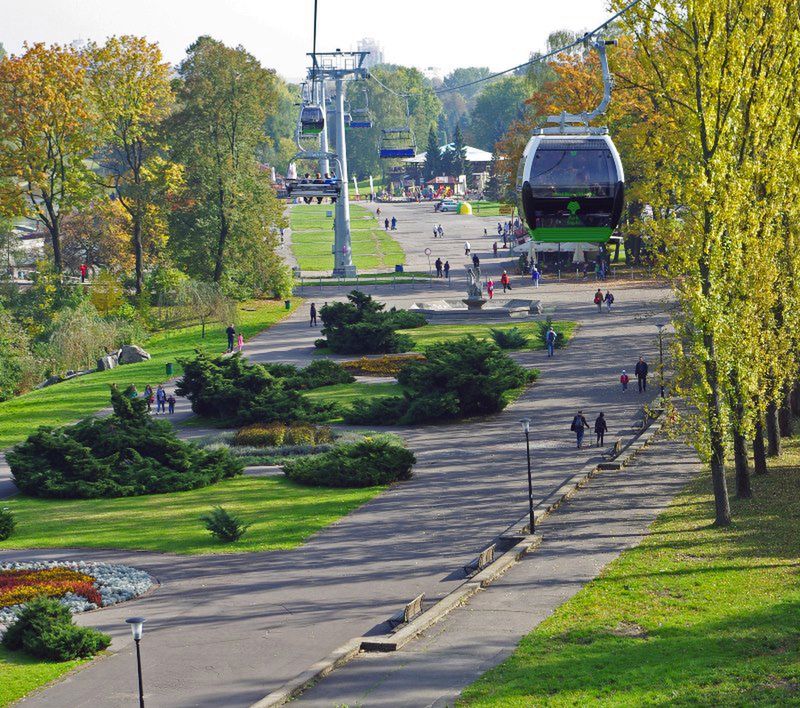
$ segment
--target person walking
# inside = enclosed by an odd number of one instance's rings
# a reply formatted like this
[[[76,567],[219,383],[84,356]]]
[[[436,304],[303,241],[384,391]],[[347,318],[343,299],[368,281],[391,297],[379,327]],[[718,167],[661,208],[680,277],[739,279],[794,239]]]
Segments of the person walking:
[[[623,369],[620,376],[620,382],[622,387],[622,391],[625,392],[627,391],[629,381],[629,377],[624,369]]]
[[[243,350],[244,342],[244,338],[242,334],[240,333],[239,332],[237,339],[237,348],[240,354]]]
[[[166,392],[161,385],[158,385],[156,392],[156,415],[166,413],[166,402],[167,396]]]
[[[471,251],[471,247],[469,242],[465,241],[464,243],[465,255],[469,255]]]
[[[581,410],[579,410],[573,419],[571,429],[576,435],[577,447],[579,450],[582,446],[585,430],[590,428]]]
[[[604,443],[604,435],[608,430],[608,425],[603,412],[600,412],[594,423],[594,429],[596,437],[596,447],[601,447]]]
[[[437,279],[442,277],[442,267],[443,265],[441,260],[438,256],[434,264],[435,266]]]
[[[438,234],[439,238],[443,238],[444,236],[444,232],[443,228],[440,223],[438,226]]]
[[[493,251],[494,257],[498,257],[498,245],[496,241],[493,244]]]
[[[435,224],[433,227],[433,237],[436,238],[437,238],[438,234],[438,228]]]
[[[500,222],[498,222],[497,226],[497,230],[498,236],[502,235],[503,230]]]
[[[488,235],[488,233],[487,228],[484,228],[484,237],[487,237]]]
[[[501,283],[503,287],[503,291],[505,294],[507,290],[511,290],[510,278],[505,270],[504,270],[501,277]]]
[[[598,289],[594,296],[593,302],[597,307],[598,312],[601,312],[604,297],[601,289]]]
[[[480,267],[480,262],[479,258],[477,254],[472,254],[472,259],[473,265],[476,269]]]
[[[232,323],[226,329],[227,338],[228,346],[227,351],[232,353],[234,345],[234,338],[236,334],[236,331]]]
[[[487,292],[490,300],[494,299],[493,298],[494,287],[494,282],[490,279],[487,283]]]
[[[534,287],[539,287],[539,283],[541,278],[541,274],[537,267],[533,264],[531,272],[531,277]]]
[[[548,352],[548,357],[554,357],[554,350],[558,334],[557,334],[552,326],[551,326],[545,336],[546,344]]]
[[[450,266],[449,261],[445,261],[443,268],[445,278],[449,279]]]
[[[391,230],[396,230],[397,224],[397,220],[395,216],[393,216],[391,220]]]
[[[607,311],[611,311],[612,306],[614,302],[614,297],[612,293],[608,290],[607,290],[604,297],[604,301],[607,307]]]
[[[152,405],[154,398],[154,393],[151,385],[147,384],[145,388],[143,393],[143,397],[146,401],[148,413],[152,411]]]
[[[384,221],[385,231],[388,231],[389,229],[389,219],[387,218],[386,217]]]
[[[86,263],[82,263],[79,269],[80,271],[81,283],[85,282],[88,270],[88,267]]]
[[[640,356],[635,368],[635,374],[637,378],[639,393],[646,392],[648,365],[642,356]]]
[[[312,327],[317,326],[317,311],[315,303],[311,303],[310,310],[310,322],[309,326]]]
[[[169,415],[174,414],[175,409],[176,399],[174,393],[170,393],[167,399],[168,411]]]

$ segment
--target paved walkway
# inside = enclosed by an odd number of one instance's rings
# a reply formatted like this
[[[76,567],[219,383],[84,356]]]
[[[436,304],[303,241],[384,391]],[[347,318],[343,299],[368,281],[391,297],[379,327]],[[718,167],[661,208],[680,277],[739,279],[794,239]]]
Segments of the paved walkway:
[[[363,654],[303,694],[297,702],[305,706],[452,706],[460,691],[513,652],[520,639],[601,572],[605,565],[641,540],[651,522],[700,467],[692,451],[679,442],[661,441],[644,451],[634,464],[620,472],[604,472],[545,522],[540,529],[544,540],[539,550],[529,555],[504,576],[395,654]]]

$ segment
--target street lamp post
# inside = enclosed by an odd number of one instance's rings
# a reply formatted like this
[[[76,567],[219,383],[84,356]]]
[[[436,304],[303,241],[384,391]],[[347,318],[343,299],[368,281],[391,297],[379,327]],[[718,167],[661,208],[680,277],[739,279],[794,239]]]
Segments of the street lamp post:
[[[139,699],[139,704],[140,708],[144,708],[143,687],[140,647],[140,643],[143,633],[143,625],[146,620],[141,617],[132,617],[125,620],[131,627],[132,635],[136,645],[137,669],[138,677]]]
[[[534,507],[533,502],[531,463],[529,435],[531,418],[525,418],[520,421],[526,441],[527,464],[528,482],[529,521],[530,534],[535,533]]]

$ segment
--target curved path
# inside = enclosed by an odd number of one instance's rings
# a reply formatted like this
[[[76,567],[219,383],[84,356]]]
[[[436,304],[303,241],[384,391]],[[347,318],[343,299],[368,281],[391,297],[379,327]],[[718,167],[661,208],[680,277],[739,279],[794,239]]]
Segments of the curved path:
[[[613,313],[597,313],[590,302],[596,283],[516,287],[514,293],[540,298],[556,319],[580,320],[582,325],[570,346],[550,360],[541,352],[520,353],[516,358],[543,371],[541,380],[503,413],[488,419],[400,430],[419,459],[413,480],[395,486],[291,551],[220,556],[178,556],[132,552],[51,550],[0,552],[0,561],[19,558],[88,558],[128,563],[150,571],[162,584],[153,594],[122,606],[78,616],[79,623],[100,627],[114,636],[113,653],[24,701],[28,705],[114,707],[135,702],[135,659],[124,618],[137,613],[148,618],[142,649],[147,700],[157,706],[245,706],[261,698],[351,638],[382,629],[385,620],[411,598],[423,591],[430,601],[443,596],[463,580],[463,566],[526,511],[525,455],[518,423],[520,417],[533,417],[534,498],[542,498],[598,452],[594,449],[576,450],[569,425],[575,409],[582,406],[591,422],[598,411],[605,410],[612,433],[629,430],[649,395],[619,391],[619,369],[632,368],[640,351],[648,357],[654,370],[657,350],[656,331],[649,317],[666,309],[668,291],[632,285],[616,286],[617,304]],[[308,327],[307,306],[247,344],[247,352],[253,359],[307,363],[313,355],[312,343],[318,332]],[[392,304],[404,304],[420,296],[410,289],[385,287],[373,290]],[[333,300],[336,292],[326,288],[318,301]]]

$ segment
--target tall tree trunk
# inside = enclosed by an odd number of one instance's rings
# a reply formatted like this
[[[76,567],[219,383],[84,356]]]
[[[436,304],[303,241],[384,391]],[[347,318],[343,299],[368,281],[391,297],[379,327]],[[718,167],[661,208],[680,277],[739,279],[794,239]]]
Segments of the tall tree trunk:
[[[715,342],[712,334],[706,334],[703,339],[708,356],[705,365],[707,382],[711,392],[708,396],[708,409],[707,420],[711,453],[711,472],[715,501],[715,526],[728,526],[731,520],[730,507],[725,472],[725,447],[718,372],[716,363]]]
[[[781,441],[779,431],[778,420],[777,403],[771,402],[767,405],[766,414],[767,442],[767,457],[774,457],[780,455],[781,451]]]
[[[800,416],[800,382],[795,382],[792,388],[790,395],[790,406],[791,412],[793,416]]]
[[[223,273],[224,255],[226,243],[229,233],[229,226],[225,209],[225,191],[221,181],[218,186],[218,193],[220,220],[220,226],[219,237],[215,262],[215,266],[213,279],[215,283],[220,283]]]
[[[789,437],[791,434],[791,418],[790,397],[788,394],[784,399],[782,404],[778,412],[778,418],[780,437]]]
[[[141,294],[144,288],[143,279],[143,250],[141,228],[141,216],[137,211],[132,215],[133,229],[132,235],[135,258],[135,290],[137,295]]]
[[[57,223],[49,228],[53,251],[53,261],[56,272],[60,274],[62,271],[62,260],[60,238],[60,231]]]
[[[736,477],[736,494],[737,498],[752,498],[752,493],[750,479],[750,472],[748,460],[747,442],[744,436],[738,432],[734,432],[733,438],[734,444],[734,454]]]
[[[758,417],[755,424],[755,432],[753,442],[754,472],[758,475],[767,473],[766,451],[764,441],[764,432],[762,420]]]

